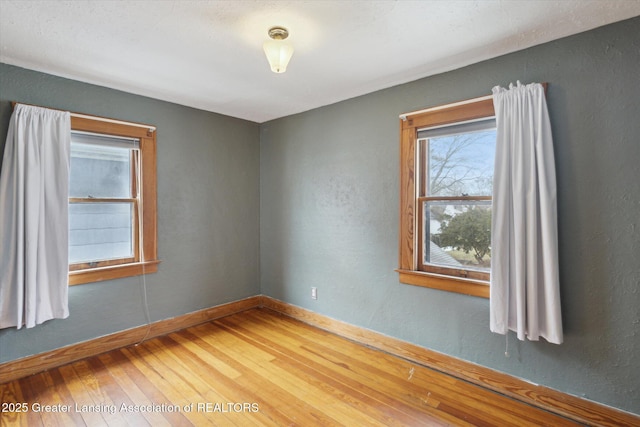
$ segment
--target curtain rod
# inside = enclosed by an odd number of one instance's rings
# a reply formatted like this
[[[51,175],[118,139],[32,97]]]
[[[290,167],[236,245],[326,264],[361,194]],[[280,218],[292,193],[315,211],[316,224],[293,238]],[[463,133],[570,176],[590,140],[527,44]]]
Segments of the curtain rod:
[[[84,114],[69,112],[72,117],[89,119],[94,120],[116,124],[120,124],[148,129],[150,132],[154,132],[157,128],[154,126],[119,120],[100,117],[99,116],[85,115]]]
[[[119,120],[102,117],[98,116],[88,115],[78,113],[70,112],[71,117],[81,118],[99,121],[111,123],[131,126],[138,127],[146,129],[150,132],[157,131],[155,126],[137,123]],[[16,100],[11,102],[13,109],[18,104],[26,105],[31,106],[36,106],[36,105],[17,102]],[[65,111],[63,110],[50,108],[48,107],[40,107],[43,108],[47,108],[52,110],[61,111]]]
[[[440,105],[420,110],[404,113],[399,115],[399,118],[404,121],[406,121],[408,116],[444,109],[467,104],[481,101],[491,99],[493,98],[493,95],[487,95],[485,96],[479,97],[471,99],[460,101],[444,105]]]
[[[493,94],[488,95],[475,98],[452,103],[449,104],[436,106],[425,109],[404,113],[399,115],[399,118],[404,121],[406,121],[408,116],[439,110],[457,106],[466,104],[476,102],[487,100],[493,98]],[[546,95],[548,87],[548,82],[542,82],[541,85],[543,86],[545,94]]]

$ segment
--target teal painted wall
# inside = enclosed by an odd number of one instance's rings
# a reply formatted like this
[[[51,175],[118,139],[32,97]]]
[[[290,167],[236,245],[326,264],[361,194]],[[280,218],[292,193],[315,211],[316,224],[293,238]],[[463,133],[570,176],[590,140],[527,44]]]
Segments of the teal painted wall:
[[[3,152],[11,110],[10,101],[15,101],[149,124],[157,125],[158,221],[159,272],[146,276],[150,317],[153,321],[173,317],[205,308],[259,294],[259,257],[257,241],[259,230],[259,125],[254,123],[6,65],[0,64],[0,152]],[[70,318],[63,320],[52,320],[32,329],[0,329],[0,363],[145,324],[141,277],[131,278],[69,287]]]
[[[556,389],[640,414],[640,167],[640,19],[633,19],[452,71],[261,125],[261,286],[264,294],[311,310]],[[493,85],[507,85],[515,80],[549,82],[548,101],[554,134],[558,187],[562,308],[566,342],[559,346],[542,342],[520,342],[513,336],[509,339],[510,358],[505,358],[505,337],[489,333],[489,300],[397,283],[398,233],[399,113],[489,94]],[[318,301],[310,299],[310,287],[318,287]]]

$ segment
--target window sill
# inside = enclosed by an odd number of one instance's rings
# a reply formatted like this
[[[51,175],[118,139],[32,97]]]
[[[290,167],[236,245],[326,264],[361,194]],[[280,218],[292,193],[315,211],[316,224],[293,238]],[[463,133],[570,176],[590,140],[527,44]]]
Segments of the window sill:
[[[489,298],[489,283],[484,281],[460,278],[410,270],[396,269],[399,274],[399,281],[404,284],[419,286],[459,293],[478,297]]]
[[[102,281],[135,276],[144,274],[157,272],[160,260],[156,260],[144,262],[126,264],[83,270],[73,271],[69,272],[69,285],[76,285]]]

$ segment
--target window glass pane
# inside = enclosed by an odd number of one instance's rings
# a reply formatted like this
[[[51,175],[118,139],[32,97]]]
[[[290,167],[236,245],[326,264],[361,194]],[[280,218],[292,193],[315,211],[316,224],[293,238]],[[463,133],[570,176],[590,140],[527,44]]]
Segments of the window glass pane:
[[[426,140],[427,174],[427,195],[434,196],[492,195],[492,188],[496,134],[495,129],[484,129],[438,136],[431,136]],[[442,133],[442,128],[438,130]]]
[[[133,256],[133,226],[134,204],[130,202],[120,203],[73,203],[69,205],[69,221],[70,225],[69,242],[69,260],[70,264],[131,257]]]
[[[478,270],[490,272],[491,255],[490,247],[491,241],[491,201],[462,201],[458,202],[444,201],[428,201],[423,204],[424,245],[423,250],[424,258],[422,263],[458,268]]]
[[[79,143],[72,140],[71,145],[70,186],[70,197],[119,198],[131,198],[131,150],[123,147]]]

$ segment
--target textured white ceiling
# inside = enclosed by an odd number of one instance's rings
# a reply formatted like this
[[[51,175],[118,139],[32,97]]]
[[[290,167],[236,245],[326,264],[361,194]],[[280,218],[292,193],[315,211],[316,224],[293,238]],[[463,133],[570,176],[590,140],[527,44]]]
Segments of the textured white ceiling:
[[[409,1],[190,1],[93,0],[50,1],[0,0],[0,61],[6,63],[258,122],[297,113],[518,50],[617,21],[640,15],[640,1],[634,0],[508,0],[455,1],[433,0]],[[275,25],[287,26],[295,52],[285,75],[271,73],[262,49],[269,28]]]

